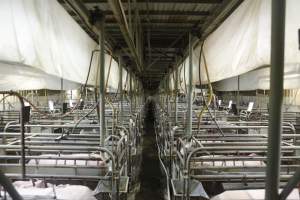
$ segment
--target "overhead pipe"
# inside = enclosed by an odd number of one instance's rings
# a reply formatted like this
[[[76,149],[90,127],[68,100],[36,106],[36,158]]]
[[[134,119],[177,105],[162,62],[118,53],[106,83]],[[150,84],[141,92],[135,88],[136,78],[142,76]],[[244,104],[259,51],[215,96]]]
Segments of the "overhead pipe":
[[[133,57],[137,67],[138,71],[141,72],[143,68],[139,53],[138,54],[137,48],[131,35],[126,18],[126,17],[121,1],[117,0],[108,0],[108,2],[110,5],[112,9],[114,15],[120,27],[120,29],[125,40]]]
[[[285,0],[272,0],[272,4],[271,41],[271,61],[270,84],[270,98],[269,102],[270,108],[269,127],[268,132],[268,151],[267,168],[266,172],[267,176],[266,184],[265,200],[278,200],[279,198],[278,192],[279,184],[280,163],[281,149],[280,150],[282,127],[282,104],[283,98],[284,66],[285,23],[285,8],[286,4]]]

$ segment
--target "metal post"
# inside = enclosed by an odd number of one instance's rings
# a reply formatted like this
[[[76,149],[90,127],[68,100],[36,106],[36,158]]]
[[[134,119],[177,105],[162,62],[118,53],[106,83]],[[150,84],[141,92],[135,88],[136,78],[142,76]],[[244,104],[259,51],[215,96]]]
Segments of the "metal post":
[[[192,93],[193,75],[193,52],[192,39],[192,35],[190,32],[189,37],[189,76],[188,93],[188,97],[187,104],[188,102],[187,119],[187,134],[190,135],[192,134]]]
[[[123,84],[122,75],[123,77],[122,68],[122,58],[121,54],[118,55],[119,65],[119,91],[120,89],[119,93],[120,109],[120,115],[119,119],[121,124],[123,124],[123,87],[122,89],[123,85],[122,82]]]
[[[44,90],[45,101],[46,101],[45,105],[49,104],[48,103],[47,89]]]
[[[36,98],[36,105],[39,105],[39,97],[38,90],[35,90]]]
[[[100,53],[100,69],[99,92],[99,98],[100,102],[99,106],[100,114],[100,145],[103,146],[104,146],[104,141],[106,137],[105,117],[105,41],[104,37],[105,27],[105,17],[103,16],[99,19],[98,23],[100,31],[99,39]]]
[[[31,90],[31,102],[34,103],[34,92],[35,91]]]
[[[240,76],[238,76],[237,79],[237,87],[238,85],[237,91],[238,89],[237,94],[237,112],[239,115],[240,107]]]
[[[168,97],[170,97],[169,92],[170,94],[170,89],[169,84],[170,80],[169,82],[170,78],[169,74],[168,73],[166,80],[166,102],[167,110],[166,108],[167,114],[169,117],[170,115],[170,100],[169,102],[170,98]]]
[[[5,108],[5,94],[3,94],[3,102],[2,100],[3,111],[7,110]]]
[[[178,68],[176,68],[175,71],[175,125],[177,125],[178,121],[178,97],[177,99],[178,93]]]
[[[133,100],[134,104],[133,102],[133,109],[134,107],[133,112],[137,111],[136,110],[136,89],[137,85],[136,82],[137,84],[136,79],[134,79],[133,82],[134,83],[133,86]]]
[[[132,35],[132,15],[131,4],[131,0],[128,0],[128,15],[129,27],[129,31],[132,38],[133,33]]]
[[[61,77],[61,110],[63,113],[63,107],[64,99],[63,86],[63,77]]]
[[[129,89],[130,103],[130,112],[132,115],[132,105],[133,107],[132,102],[132,72],[130,69],[129,74]]]
[[[282,122],[282,114],[281,112],[283,96],[283,86],[284,64],[284,50],[285,28],[285,0],[272,0],[272,14],[271,37],[271,62],[270,85],[270,101],[269,99],[270,111],[269,125],[268,136],[268,153],[266,175],[267,173],[266,186],[266,190],[265,194],[266,200],[279,200],[278,189],[279,183],[280,161],[280,146],[281,142]]]

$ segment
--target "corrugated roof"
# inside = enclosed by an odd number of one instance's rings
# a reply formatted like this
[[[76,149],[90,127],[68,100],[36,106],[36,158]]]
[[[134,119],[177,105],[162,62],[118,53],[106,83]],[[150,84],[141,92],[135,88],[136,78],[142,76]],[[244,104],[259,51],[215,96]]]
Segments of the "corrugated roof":
[[[176,59],[188,45],[187,40],[188,33],[192,31],[199,35],[207,28],[210,22],[217,18],[219,13],[226,9],[226,14],[223,13],[224,18],[236,8],[242,1],[242,0],[178,0],[137,0],[137,6],[141,25],[143,41],[142,47],[144,58],[143,62],[146,69],[140,74],[141,78],[150,79],[150,81],[159,82],[168,70],[169,66],[174,66]],[[113,12],[109,4],[106,0],[81,0],[82,4],[78,1],[76,2],[90,13],[97,7],[106,16],[106,29],[109,36],[112,49],[117,45],[123,47],[123,50],[127,48],[127,45],[120,30],[119,25],[113,14]],[[91,32],[81,20],[77,13],[65,4],[70,4],[69,0],[59,0],[72,15],[93,38],[95,38],[95,34]],[[128,0],[122,0],[122,6],[128,18],[129,8]],[[124,53],[124,61],[133,65],[132,57]],[[231,5],[232,9],[228,9],[228,5],[233,2],[237,5]],[[131,7],[133,11],[135,6],[132,0],[131,1]],[[134,25],[135,17],[133,12],[132,24]],[[150,44],[148,42],[148,35],[150,38]],[[219,19],[218,23],[225,19]],[[149,44],[151,49],[147,49]],[[156,70],[154,75],[153,69]],[[214,29],[210,27],[212,31]],[[159,74],[157,71],[159,68]]]

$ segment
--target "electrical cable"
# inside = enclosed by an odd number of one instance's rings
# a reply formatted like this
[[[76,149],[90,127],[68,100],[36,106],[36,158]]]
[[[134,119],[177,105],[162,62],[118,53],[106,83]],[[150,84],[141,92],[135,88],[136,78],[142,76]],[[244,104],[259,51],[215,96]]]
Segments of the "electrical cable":
[[[218,129],[221,135],[224,136],[224,134],[218,123],[215,118],[212,114],[209,108],[209,105],[211,103],[211,99],[209,103],[209,104],[207,104],[203,93],[201,77],[201,59],[202,53],[203,55],[204,61],[206,72],[208,82],[210,86],[209,87],[211,91],[212,96],[213,96],[212,92],[212,88],[211,83],[209,78],[209,74],[207,68],[205,56],[203,52],[204,40],[201,46],[199,57],[199,75],[198,73],[199,77],[200,87],[201,93],[205,107],[206,107],[210,116],[214,122]],[[201,118],[198,118],[198,132],[200,127]]]

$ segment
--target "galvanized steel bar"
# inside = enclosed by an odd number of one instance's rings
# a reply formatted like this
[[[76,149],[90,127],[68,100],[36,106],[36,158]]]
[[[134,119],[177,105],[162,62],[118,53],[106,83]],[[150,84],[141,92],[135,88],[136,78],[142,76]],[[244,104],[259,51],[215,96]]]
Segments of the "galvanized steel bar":
[[[8,179],[0,169],[0,183],[2,187],[3,185],[4,190],[5,190],[9,193],[10,197],[14,200],[23,200],[23,199],[14,187],[12,183],[9,178]]]
[[[175,125],[177,125],[178,121],[178,68],[176,68],[175,71]]]
[[[61,82],[59,83],[61,83],[60,87],[61,91],[60,90],[61,100],[61,112],[63,112],[63,108],[64,98],[64,87],[63,83],[64,81],[62,76],[61,78]],[[32,96],[33,98],[33,94],[32,92]],[[33,103],[33,100],[32,101]]]
[[[122,60],[122,56],[119,52],[118,58],[119,64],[118,62],[119,66],[119,98],[120,108],[119,121],[122,125],[123,123],[123,82],[122,75],[123,77],[122,63],[123,65]]]
[[[133,76],[131,69],[129,72],[129,89],[130,103],[130,112],[132,115],[132,109],[133,105],[132,100],[133,102],[132,93],[133,95],[132,88],[133,90],[132,85],[132,74]]]
[[[5,105],[5,94],[3,94],[2,100],[3,98],[2,102],[2,106],[4,112],[6,110]]]
[[[192,39],[192,35],[190,32],[189,37],[189,74],[188,91],[188,97],[187,101],[188,105],[187,116],[187,129],[186,131],[188,135],[192,135],[192,93],[193,85],[192,87],[193,81],[193,50]]]
[[[166,110],[169,117],[171,116],[170,113],[170,109],[171,111],[170,106],[170,80],[169,76],[170,74],[169,72],[166,79],[166,106],[167,106]],[[170,70],[168,71],[170,72]]]
[[[237,106],[236,104],[237,108],[237,112],[239,115],[240,111],[240,76],[238,76],[237,79]]]
[[[287,184],[282,191],[279,196],[279,198],[280,200],[284,200],[287,199],[287,198],[291,192],[297,185],[299,183],[300,177],[300,170],[298,167],[298,169],[293,176],[288,182]]]
[[[266,174],[267,172],[266,189],[265,196],[266,200],[279,200],[278,189],[279,183],[280,161],[280,155],[281,151],[280,147],[282,127],[281,128],[282,120],[282,110],[284,71],[284,50],[285,28],[285,7],[286,3],[285,0],[272,0],[272,11],[271,34],[271,61],[270,84],[270,101],[269,99],[270,111],[269,125],[268,136],[268,154],[267,167]]]
[[[104,34],[105,30],[105,18],[106,17],[102,16],[98,23],[99,23],[100,34],[99,37],[100,58],[100,69],[99,92],[99,96],[100,104],[99,102],[100,118],[100,144],[103,148],[104,144],[104,141],[106,137],[105,117],[105,38]]]

